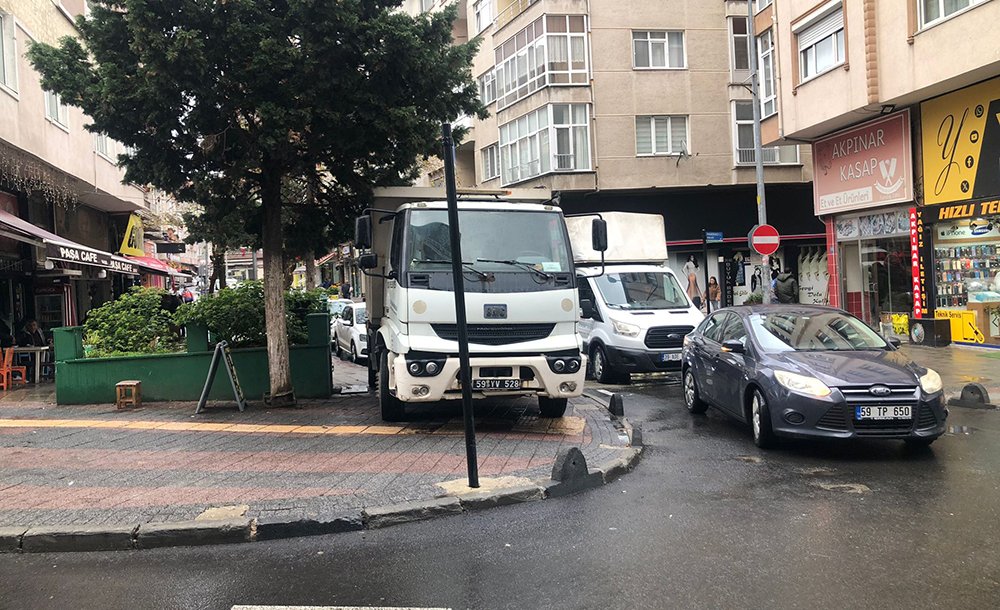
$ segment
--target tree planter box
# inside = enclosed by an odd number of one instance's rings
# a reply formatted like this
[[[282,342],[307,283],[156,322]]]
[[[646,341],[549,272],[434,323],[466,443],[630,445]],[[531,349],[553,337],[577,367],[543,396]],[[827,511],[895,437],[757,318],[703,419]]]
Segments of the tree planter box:
[[[142,381],[143,401],[195,401],[199,399],[213,355],[208,349],[207,334],[203,328],[188,327],[188,353],[165,354],[83,359],[82,327],[54,328],[56,368],[56,400],[59,405],[75,404],[113,403],[115,399],[115,383],[125,379]],[[324,398],[330,396],[332,389],[332,372],[328,313],[308,315],[309,345],[291,346],[290,355],[292,378],[296,396],[300,398]],[[232,358],[242,387],[248,401],[259,401],[269,390],[269,381],[266,348],[232,349]],[[232,391],[224,370],[220,366],[209,399],[214,400],[233,400]]]

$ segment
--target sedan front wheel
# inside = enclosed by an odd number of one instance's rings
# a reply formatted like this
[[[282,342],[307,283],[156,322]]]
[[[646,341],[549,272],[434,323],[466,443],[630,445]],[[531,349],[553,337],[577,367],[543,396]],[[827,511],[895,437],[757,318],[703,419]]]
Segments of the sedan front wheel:
[[[754,443],[762,449],[768,449],[774,447],[776,443],[776,438],[773,431],[769,409],[765,398],[759,389],[754,389],[751,400],[750,416]]]
[[[691,368],[687,368],[684,372],[683,379],[684,394],[686,407],[691,414],[703,414],[707,409],[708,405],[701,399],[696,379]]]

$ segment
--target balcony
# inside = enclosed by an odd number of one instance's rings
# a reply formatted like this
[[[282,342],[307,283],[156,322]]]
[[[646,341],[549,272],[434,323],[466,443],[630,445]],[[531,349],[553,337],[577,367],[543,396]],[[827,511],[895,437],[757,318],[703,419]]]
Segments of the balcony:
[[[794,145],[781,146],[767,147],[762,148],[762,162],[766,165],[799,164],[798,146]],[[737,160],[737,165],[742,166],[755,164],[754,148],[737,148],[736,153]]]
[[[497,0],[497,15],[495,21],[496,28],[499,29],[503,27],[534,4],[540,0]]]

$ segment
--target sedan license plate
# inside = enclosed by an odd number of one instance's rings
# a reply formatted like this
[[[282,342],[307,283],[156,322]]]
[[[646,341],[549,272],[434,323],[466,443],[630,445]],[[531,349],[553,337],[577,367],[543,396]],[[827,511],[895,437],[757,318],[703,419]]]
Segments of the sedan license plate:
[[[682,353],[660,353],[660,362],[675,362],[680,361],[682,357]]]
[[[855,420],[881,420],[912,419],[912,406],[859,406],[855,408]]]
[[[522,387],[522,381],[519,379],[472,379],[472,390],[495,391],[520,390]]]

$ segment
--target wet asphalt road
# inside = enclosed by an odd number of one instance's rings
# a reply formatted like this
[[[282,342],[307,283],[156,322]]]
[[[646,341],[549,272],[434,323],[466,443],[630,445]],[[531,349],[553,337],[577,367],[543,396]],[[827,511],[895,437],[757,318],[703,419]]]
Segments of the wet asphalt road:
[[[862,442],[845,445],[784,444],[779,450],[764,453],[753,446],[747,429],[710,410],[706,416],[691,417],[683,408],[678,387],[658,384],[624,387],[627,417],[642,424],[648,449],[636,471],[609,486],[569,498],[498,509],[375,531],[243,545],[112,553],[0,556],[0,608],[228,608],[235,604],[286,604],[479,608],[926,608],[987,608],[1000,606],[1000,413],[953,409],[949,424],[957,428],[928,450],[910,451],[897,442]]]

